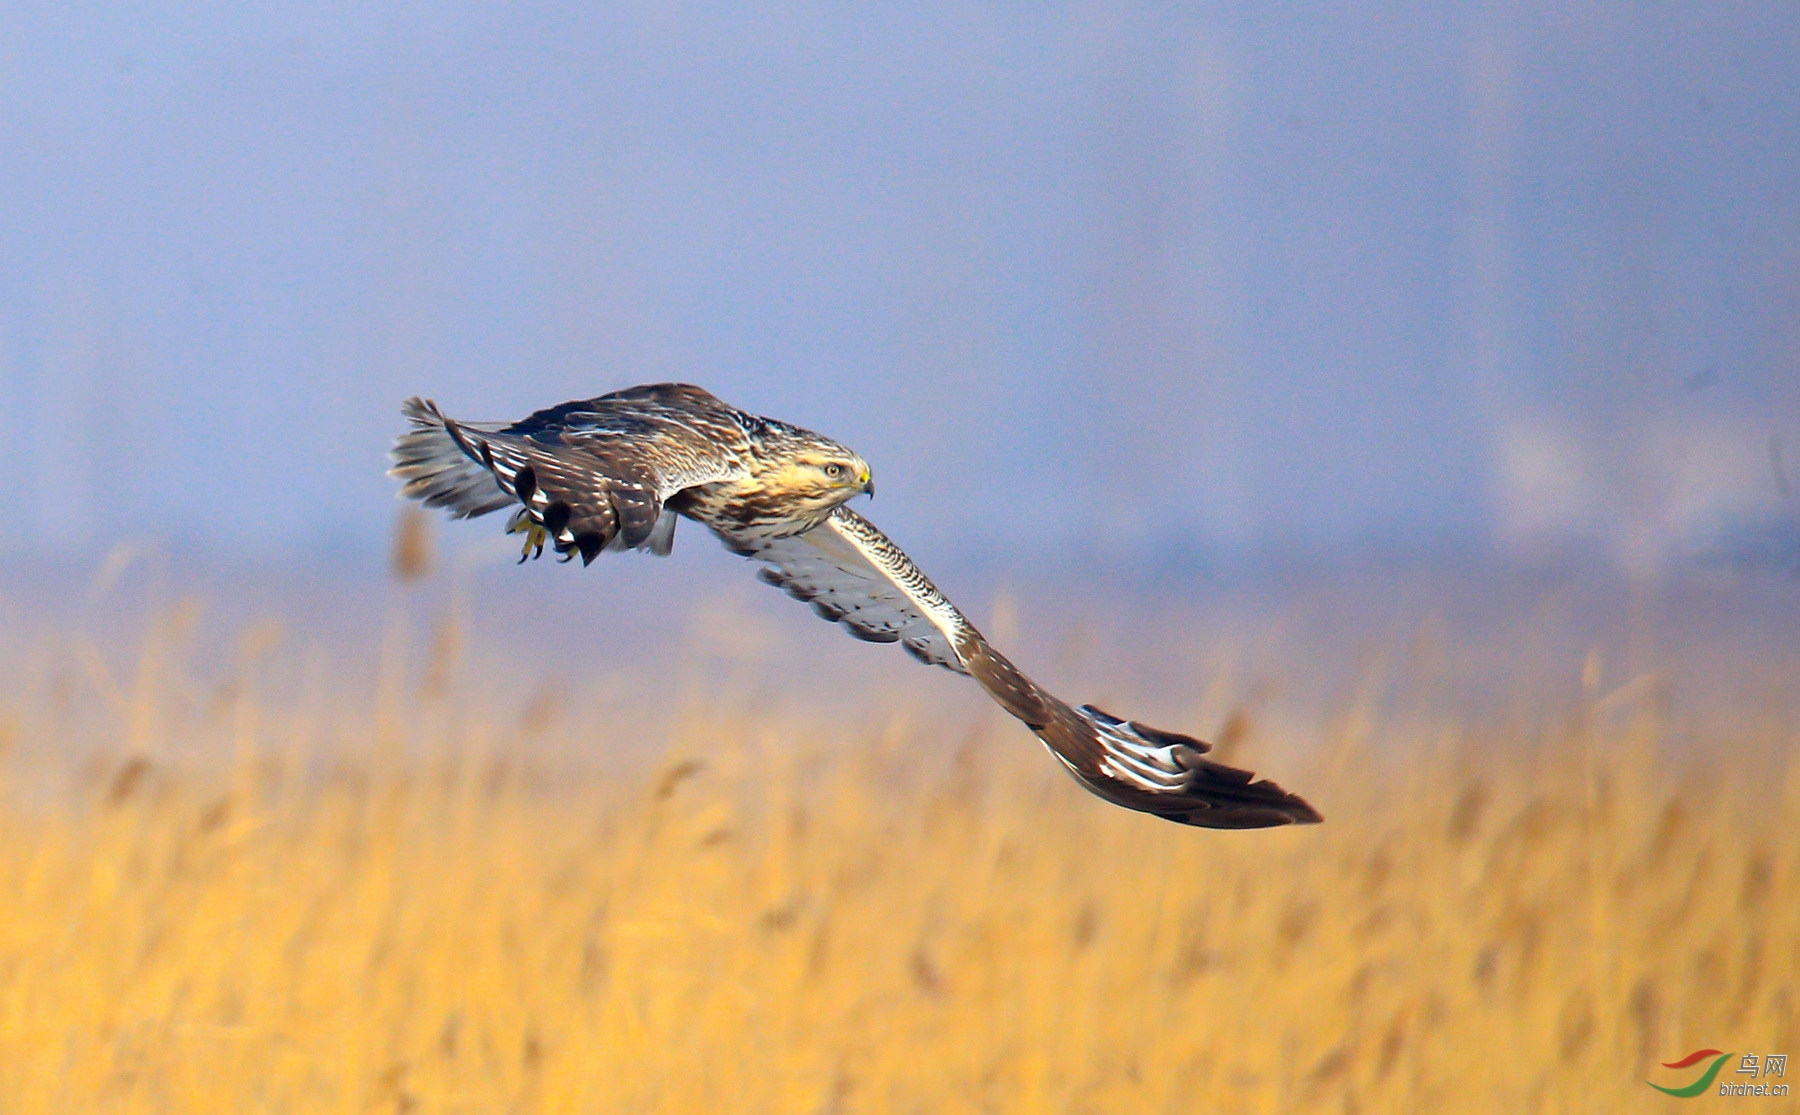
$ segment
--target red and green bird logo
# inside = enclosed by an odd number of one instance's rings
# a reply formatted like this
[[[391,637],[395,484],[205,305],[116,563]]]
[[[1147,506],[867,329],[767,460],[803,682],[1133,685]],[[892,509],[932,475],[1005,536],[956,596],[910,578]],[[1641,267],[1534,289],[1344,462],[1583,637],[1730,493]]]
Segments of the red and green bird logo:
[[[1669,1088],[1646,1081],[1652,1087],[1669,1095],[1682,1098],[1694,1097],[1706,1091],[1713,1083],[1723,1064],[1731,1055],[1715,1049],[1703,1049],[1693,1052],[1678,1061],[1663,1063],[1663,1067],[1671,1069],[1685,1069],[1708,1057],[1714,1058],[1711,1064],[1699,1078],[1689,1085],[1678,1088]]]

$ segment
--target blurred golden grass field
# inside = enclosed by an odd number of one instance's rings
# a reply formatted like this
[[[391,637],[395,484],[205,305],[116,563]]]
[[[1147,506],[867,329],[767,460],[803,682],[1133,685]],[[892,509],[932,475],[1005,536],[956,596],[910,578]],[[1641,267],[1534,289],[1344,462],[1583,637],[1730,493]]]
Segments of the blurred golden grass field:
[[[290,653],[275,633],[252,627],[237,665],[199,701],[184,701],[178,608],[161,611],[122,659],[76,633],[11,668],[0,711],[0,1112],[1245,1112],[1685,1110],[1643,1082],[1687,1083],[1656,1064],[1699,1048],[1800,1054],[1800,728],[1776,701],[1737,738],[1678,738],[1655,673],[1616,680],[1590,655],[1578,692],[1528,733],[1479,720],[1384,722],[1379,707],[1349,701],[1305,750],[1239,714],[1223,749],[1320,805],[1324,826],[1248,833],[1194,831],[1111,807],[1081,792],[1022,728],[997,713],[937,715],[908,687],[858,694],[852,727],[770,706],[693,697],[649,740],[567,725],[587,759],[518,745],[563,711],[538,698],[516,716],[466,682],[453,637],[414,657],[394,638],[370,692],[325,682],[286,700],[258,694],[259,665]],[[841,639],[819,624],[815,653],[829,656]]]

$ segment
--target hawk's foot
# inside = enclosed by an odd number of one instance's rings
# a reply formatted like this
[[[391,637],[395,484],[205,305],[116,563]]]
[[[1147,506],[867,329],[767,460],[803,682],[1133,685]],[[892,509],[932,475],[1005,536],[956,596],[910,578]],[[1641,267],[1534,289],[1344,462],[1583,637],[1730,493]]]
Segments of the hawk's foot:
[[[528,558],[537,558],[541,556],[549,536],[543,525],[521,508],[507,525],[507,534],[523,534],[525,538],[519,563],[523,563]]]

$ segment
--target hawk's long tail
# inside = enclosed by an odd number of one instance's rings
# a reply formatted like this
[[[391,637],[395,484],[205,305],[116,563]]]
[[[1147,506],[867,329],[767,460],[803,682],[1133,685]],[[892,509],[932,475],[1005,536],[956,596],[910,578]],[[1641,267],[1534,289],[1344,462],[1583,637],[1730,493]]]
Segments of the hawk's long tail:
[[[503,490],[487,466],[468,455],[450,429],[453,425],[492,433],[504,423],[457,423],[444,417],[432,401],[413,396],[403,404],[403,412],[411,421],[414,429],[398,438],[389,454],[396,463],[389,473],[405,482],[400,495],[421,500],[427,507],[444,507],[456,518],[475,517],[519,503],[515,498]]]

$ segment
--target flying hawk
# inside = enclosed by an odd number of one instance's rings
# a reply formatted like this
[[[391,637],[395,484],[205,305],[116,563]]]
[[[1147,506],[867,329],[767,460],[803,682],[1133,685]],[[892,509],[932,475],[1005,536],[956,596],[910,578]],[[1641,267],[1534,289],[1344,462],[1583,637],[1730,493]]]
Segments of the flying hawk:
[[[1322,820],[1308,803],[1267,780],[1202,757],[1209,744],[1085,706],[1072,708],[1034,683],[998,652],[891,540],[847,503],[874,488],[869,464],[854,452],[811,431],[735,409],[701,388],[676,383],[635,387],[538,411],[517,423],[461,422],[448,418],[429,400],[413,397],[402,408],[414,427],[395,441],[392,475],[405,482],[401,493],[462,518],[512,508],[508,531],[525,535],[521,561],[551,545],[565,562],[578,554],[586,565],[602,552],[632,549],[669,554],[678,516],[708,526],[732,552],[765,564],[758,575],[863,640],[900,643],[914,658],[973,677],[1001,707],[1028,726],[1084,787],[1110,802],[1186,824],[1212,828],[1257,828]]]

